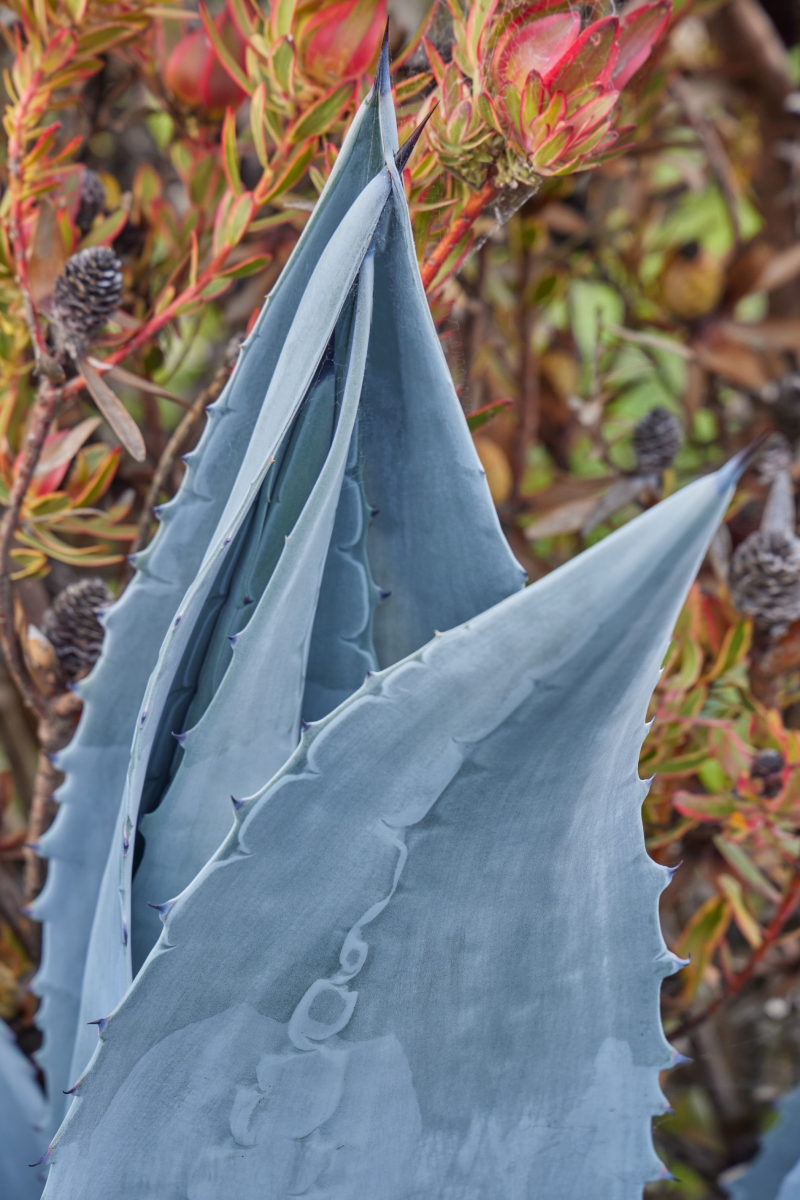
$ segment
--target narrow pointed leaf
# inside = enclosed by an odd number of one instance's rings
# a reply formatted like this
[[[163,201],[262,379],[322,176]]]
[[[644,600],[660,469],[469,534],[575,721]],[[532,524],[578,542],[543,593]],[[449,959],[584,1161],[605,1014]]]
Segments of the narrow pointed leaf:
[[[796,1088],[779,1101],[779,1119],[764,1137],[762,1147],[745,1174],[729,1186],[728,1193],[732,1200],[800,1200],[800,1088]]]
[[[272,458],[277,454],[309,388],[369,245],[391,188],[387,172],[382,172],[363,190],[322,253],[289,330],[235,482],[196,577],[182,601],[161,648],[157,665],[147,686],[134,738],[127,782],[102,883],[87,956],[72,1073],[75,1077],[90,1058],[93,1042],[87,1023],[106,1014],[116,1005],[130,983],[130,882],[134,857],[123,848],[137,825],[141,798],[154,748],[164,728],[162,718],[173,696],[176,673],[198,634],[198,624],[207,611],[206,605],[225,562],[236,550],[236,535],[255,502]],[[148,896],[159,903],[168,896]]]
[[[659,983],[676,965],[660,934],[656,904],[670,874],[645,854],[640,809],[647,787],[636,775],[648,701],[684,597],[732,494],[735,464],[669,498],[549,576],[372,678],[342,706],[308,731],[295,754],[261,794],[239,808],[227,842],[167,913],[161,940],[101,1034],[100,1045],[54,1147],[48,1200],[121,1200],[134,1195],[251,1200],[307,1194],[398,1200],[446,1196],[493,1200],[595,1196],[634,1200],[659,1167],[651,1144],[650,1117],[663,1107],[657,1075],[672,1059],[658,1020]]]
[[[232,822],[229,795],[249,796],[285,762],[298,742],[306,659],[318,595],[357,414],[369,336],[372,294],[372,258],[368,258],[362,268],[352,328],[352,345],[342,403],[332,444],[328,433],[325,460],[303,510],[291,531],[264,593],[243,631],[237,634],[232,661],[212,699],[196,723],[192,721],[177,773],[159,806],[142,824],[146,850],[134,882],[132,910],[134,972],[160,935],[160,920],[151,903],[183,889],[224,839]],[[325,373],[306,403],[315,401],[330,429],[335,405],[334,372]],[[309,438],[298,440],[297,450],[304,460],[314,459]]]
[[[43,960],[35,985],[43,1000],[37,1019],[44,1032],[44,1045],[39,1057],[47,1078],[52,1110],[50,1129],[58,1126],[66,1104],[61,1093],[72,1085],[71,1064],[86,952],[102,875],[108,856],[125,780],[132,735],[144,691],[169,623],[195,575],[235,479],[285,337],[307,283],[325,245],[364,186],[384,165],[380,123],[385,123],[385,96],[378,88],[363,103],[349,131],[326,186],[287,265],[244,346],[232,378],[210,413],[200,444],[190,457],[178,497],[164,509],[156,539],[137,559],[137,573],[121,599],[107,614],[103,653],[91,676],[80,685],[85,705],[76,737],[59,760],[68,777],[59,792],[60,809],[55,824],[42,841],[42,850],[50,860],[46,888],[37,902],[37,916],[44,921]]]
[[[5,1200],[39,1200],[46,1173],[41,1167],[32,1169],[30,1164],[38,1162],[46,1150],[47,1139],[40,1130],[46,1118],[46,1103],[35,1078],[33,1067],[17,1047],[13,1035],[4,1022],[0,1021],[0,1195]]]

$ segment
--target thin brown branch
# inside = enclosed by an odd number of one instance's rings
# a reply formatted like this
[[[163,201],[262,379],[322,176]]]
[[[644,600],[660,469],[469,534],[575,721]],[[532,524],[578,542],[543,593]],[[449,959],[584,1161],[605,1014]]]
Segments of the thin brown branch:
[[[23,947],[28,957],[34,961],[38,961],[39,945],[38,929],[24,913],[25,900],[10,868],[0,861],[0,917],[10,928]]]
[[[153,510],[180,451],[190,433],[209,405],[215,401],[221,393],[228,379],[232,365],[230,355],[226,355],[225,360],[216,373],[210,384],[204,389],[193,403],[172,434],[166,445],[157,465],[146,496],[138,525],[137,534],[130,551],[131,557],[144,547],[149,539]]]
[[[13,600],[11,582],[12,561],[10,555],[23,503],[41,453],[49,429],[61,401],[62,391],[43,378],[40,383],[39,390],[23,445],[22,459],[11,489],[7,506],[0,524],[0,645],[9,671],[24,700],[40,717],[45,715],[47,705],[32,680],[24,662],[14,626]]]
[[[432,254],[421,266],[423,284],[427,290],[435,281],[445,263],[471,229],[476,221],[497,194],[497,190],[492,180],[487,180],[479,191],[472,194],[455,220],[437,244]]]
[[[47,715],[39,721],[38,734],[41,751],[33,792],[25,851],[25,877],[24,881],[25,899],[29,902],[38,895],[44,884],[48,864],[38,854],[38,841],[51,825],[58,808],[53,794],[64,778],[50,758],[66,746],[72,738],[82,706],[80,698],[74,692],[68,691],[55,696],[49,701]]]
[[[741,229],[739,220],[737,183],[726,148],[714,124],[703,112],[701,104],[690,83],[681,76],[673,81],[672,90],[701,142],[710,166],[719,186],[731,223],[736,244],[741,242]]]
[[[668,1036],[672,1039],[679,1038],[707,1020],[729,999],[738,993],[753,976],[767,953],[777,941],[786,923],[795,911],[800,901],[800,866],[793,874],[772,920],[764,932],[763,942],[752,954],[744,968],[730,977],[725,988],[701,1011],[687,1018],[675,1029],[670,1030]]]

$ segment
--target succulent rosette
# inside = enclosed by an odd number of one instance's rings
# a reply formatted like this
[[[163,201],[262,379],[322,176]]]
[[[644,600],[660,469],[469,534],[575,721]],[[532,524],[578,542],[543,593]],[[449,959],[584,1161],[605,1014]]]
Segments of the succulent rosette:
[[[452,63],[445,65],[433,47],[426,48],[442,94],[441,108],[432,121],[432,139],[446,164],[475,186],[493,170],[497,185],[532,185],[541,177],[585,169],[609,151],[619,135],[614,126],[621,90],[644,63],[669,19],[671,0],[629,5],[620,16],[605,16],[582,27],[581,15],[559,1],[531,4],[492,21],[496,4],[481,12],[479,29],[476,7],[464,23],[456,22],[456,44]],[[465,170],[464,156],[471,156]]]

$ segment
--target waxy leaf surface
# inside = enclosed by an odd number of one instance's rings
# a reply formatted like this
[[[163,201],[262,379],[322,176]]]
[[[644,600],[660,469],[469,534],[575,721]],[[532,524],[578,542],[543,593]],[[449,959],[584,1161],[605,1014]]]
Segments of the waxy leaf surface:
[[[0,1196],[5,1200],[39,1200],[45,1182],[46,1168],[31,1168],[44,1154],[48,1139],[41,1130],[46,1119],[47,1109],[44,1097],[36,1081],[33,1067],[18,1048],[11,1030],[0,1020]]]
[[[659,933],[658,898],[670,875],[645,853],[640,810],[647,786],[636,774],[646,710],[682,602],[732,494],[736,463],[672,496],[554,573],[367,680],[355,695],[307,731],[293,756],[261,793],[242,806],[223,846],[166,914],[162,937],[100,1037],[100,1044],[54,1147],[47,1200],[121,1200],[158,1193],[160,1200],[268,1200],[289,1195],[384,1200],[563,1200],[568,1197],[640,1200],[642,1184],[659,1170],[650,1137],[650,1117],[663,1108],[657,1073],[671,1062],[658,1017],[660,982],[677,965]]]

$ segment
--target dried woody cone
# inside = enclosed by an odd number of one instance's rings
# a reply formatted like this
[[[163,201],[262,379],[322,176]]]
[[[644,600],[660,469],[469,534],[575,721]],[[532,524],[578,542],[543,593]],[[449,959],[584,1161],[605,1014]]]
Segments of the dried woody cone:
[[[96,614],[110,604],[112,597],[105,583],[96,577],[72,583],[60,593],[45,615],[43,623],[43,632],[54,647],[65,682],[73,683],[88,673],[96,662],[102,648],[104,630]]]
[[[683,442],[682,428],[677,418],[664,407],[659,406],[654,408],[639,421],[634,430],[632,440],[637,462],[637,474],[644,475],[659,473],[671,465]]]
[[[99,409],[132,457],[141,463],[146,458],[146,448],[140,431],[120,400],[101,377],[97,366],[87,355],[88,347],[117,309],[121,298],[123,280],[120,262],[109,247],[97,246],[79,252],[68,259],[63,272],[55,281],[52,317],[58,354],[70,354],[79,368],[85,383]]]
[[[56,278],[54,289],[53,316],[58,348],[67,351],[75,360],[81,356],[119,306],[122,290],[121,263],[109,247],[97,246],[85,249],[70,257],[66,262],[63,273]]]
[[[46,864],[38,855],[38,841],[52,823],[57,810],[54,793],[63,778],[50,758],[71,741],[81,708],[81,702],[75,691],[65,690],[51,698],[46,717],[39,721],[38,734],[41,750],[30,810],[24,881],[26,898],[29,902],[40,892],[45,880]],[[55,651],[66,687],[88,674],[102,650],[103,630],[96,613],[109,604],[112,597],[101,579],[86,579],[70,585],[59,594],[43,621],[44,633]]]
[[[683,441],[682,427],[676,417],[663,407],[659,406],[650,411],[638,422],[633,431],[632,440],[636,461],[635,472],[618,479],[599,499],[586,518],[581,528],[581,535],[586,536],[611,515],[629,503],[658,492],[659,478],[664,469],[671,465]]]
[[[95,218],[105,207],[107,198],[105,186],[101,178],[93,171],[86,169],[83,174],[80,200],[78,210],[75,217],[75,223],[83,235],[87,234],[91,229]]]
[[[732,602],[741,613],[753,618],[756,630],[762,636],[773,639],[782,637],[791,624],[800,618],[800,541],[794,533],[795,516],[792,480],[788,470],[779,470],[772,483],[760,528],[745,539],[737,548],[731,560],[729,587]]]

